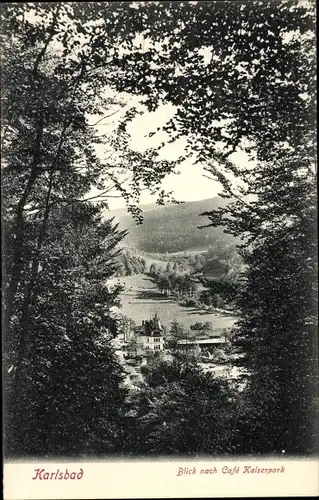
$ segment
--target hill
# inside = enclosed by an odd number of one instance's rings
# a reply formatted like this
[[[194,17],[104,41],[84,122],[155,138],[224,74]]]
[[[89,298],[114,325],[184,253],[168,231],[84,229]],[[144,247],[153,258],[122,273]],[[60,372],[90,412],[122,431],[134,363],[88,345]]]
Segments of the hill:
[[[125,239],[125,244],[135,248],[144,252],[163,253],[179,252],[193,250],[205,250],[218,239],[222,239],[229,240],[231,237],[223,233],[222,228],[209,228],[199,229],[198,227],[209,223],[208,217],[201,217],[200,214],[226,204],[227,201],[219,197],[213,198],[180,204],[169,204],[164,206],[150,205],[146,205],[144,211],[144,221],[142,225],[136,225],[132,217],[125,214],[123,209],[111,211],[106,214],[110,217],[114,216],[117,221],[119,221],[120,228],[129,230],[129,234]]]
[[[123,208],[114,209],[109,211],[105,211],[104,214],[105,217],[108,218],[114,217],[115,221],[118,222],[122,219],[127,218],[132,218],[131,213],[130,215],[126,207],[121,207]],[[140,205],[139,207],[143,212],[144,213],[153,210],[159,210],[165,207],[155,204],[157,203],[153,203],[151,204]]]

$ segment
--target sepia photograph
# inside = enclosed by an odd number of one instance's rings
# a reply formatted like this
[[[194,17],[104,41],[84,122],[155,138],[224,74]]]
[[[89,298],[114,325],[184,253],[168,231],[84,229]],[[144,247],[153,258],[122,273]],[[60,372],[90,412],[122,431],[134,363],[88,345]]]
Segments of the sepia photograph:
[[[284,459],[318,461],[317,200],[316,71],[316,6],[314,0],[225,0],[221,1],[8,2],[1,5],[1,127],[2,315],[4,443],[4,463],[33,464],[28,473],[34,489],[43,478],[50,483],[73,479],[79,486],[88,474],[83,464],[93,462],[148,464],[174,461],[173,473],[179,482],[194,475],[257,476],[278,481],[285,473]],[[208,460],[210,467],[196,466],[196,460]],[[230,461],[246,459],[244,466]],[[67,460],[78,466],[66,468]]]

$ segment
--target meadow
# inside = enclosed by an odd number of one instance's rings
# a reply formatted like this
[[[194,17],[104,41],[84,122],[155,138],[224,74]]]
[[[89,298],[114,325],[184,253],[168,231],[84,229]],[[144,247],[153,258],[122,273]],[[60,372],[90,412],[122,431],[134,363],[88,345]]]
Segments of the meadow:
[[[213,329],[232,328],[237,317],[219,312],[209,312],[205,310],[192,307],[185,307],[181,306],[175,301],[161,295],[156,286],[147,275],[139,274],[138,275],[115,278],[109,281],[110,285],[119,282],[124,285],[125,289],[120,296],[122,305],[121,309],[116,308],[117,311],[129,317],[137,323],[135,324],[141,324],[142,320],[148,319],[156,313],[159,317],[163,326],[169,328],[174,318],[183,325],[187,331],[192,324],[199,322],[212,322]]]

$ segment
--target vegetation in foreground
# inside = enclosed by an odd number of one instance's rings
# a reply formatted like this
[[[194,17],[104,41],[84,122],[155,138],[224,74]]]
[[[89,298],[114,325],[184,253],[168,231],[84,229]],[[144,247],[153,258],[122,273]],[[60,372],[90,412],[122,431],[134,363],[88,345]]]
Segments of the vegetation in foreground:
[[[5,456],[46,455],[55,456],[104,455],[121,451],[139,453],[266,453],[309,454],[317,452],[315,420],[317,408],[316,261],[315,118],[315,15],[313,3],[291,2],[200,2],[130,4],[126,2],[81,4],[75,3],[6,4],[2,11],[2,110],[4,265],[3,292],[5,419]],[[103,223],[101,217],[113,188],[122,195],[134,217],[141,222],[138,204],[142,189],[157,194],[160,205],[167,199],[160,183],[191,153],[212,179],[221,183],[226,206],[207,208],[203,220],[242,240],[239,251],[245,265],[242,288],[237,301],[241,316],[236,335],[250,373],[245,395],[234,392],[223,382],[212,379],[185,360],[172,366],[161,365],[146,377],[146,385],[134,399],[121,388],[122,373],[108,342],[119,331],[110,310],[118,300],[119,290],[106,287],[106,279],[115,273],[116,249],[122,236],[111,222]],[[154,111],[164,102],[176,106],[176,113],[163,128],[171,141],[186,136],[186,154],[174,162],[160,159],[157,147],[141,153],[131,149],[127,126],[142,110],[127,103],[127,95],[143,97],[144,110]],[[97,125],[120,110],[125,111],[111,132],[98,133]],[[234,165],[229,155],[242,148],[255,164]],[[150,33],[149,48],[137,41]],[[95,147],[105,146],[105,158],[100,158]],[[210,50],[209,62],[201,53],[203,46]],[[154,42],[162,43],[159,54]],[[92,188],[100,194],[91,197]]]

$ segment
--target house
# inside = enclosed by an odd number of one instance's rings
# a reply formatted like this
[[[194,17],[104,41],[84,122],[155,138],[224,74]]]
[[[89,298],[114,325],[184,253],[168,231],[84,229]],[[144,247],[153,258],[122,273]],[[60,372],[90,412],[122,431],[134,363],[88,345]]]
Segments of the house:
[[[144,350],[148,351],[157,352],[164,350],[164,330],[157,315],[155,313],[154,317],[149,320],[143,320],[141,326],[136,329],[136,339],[138,346]]]

